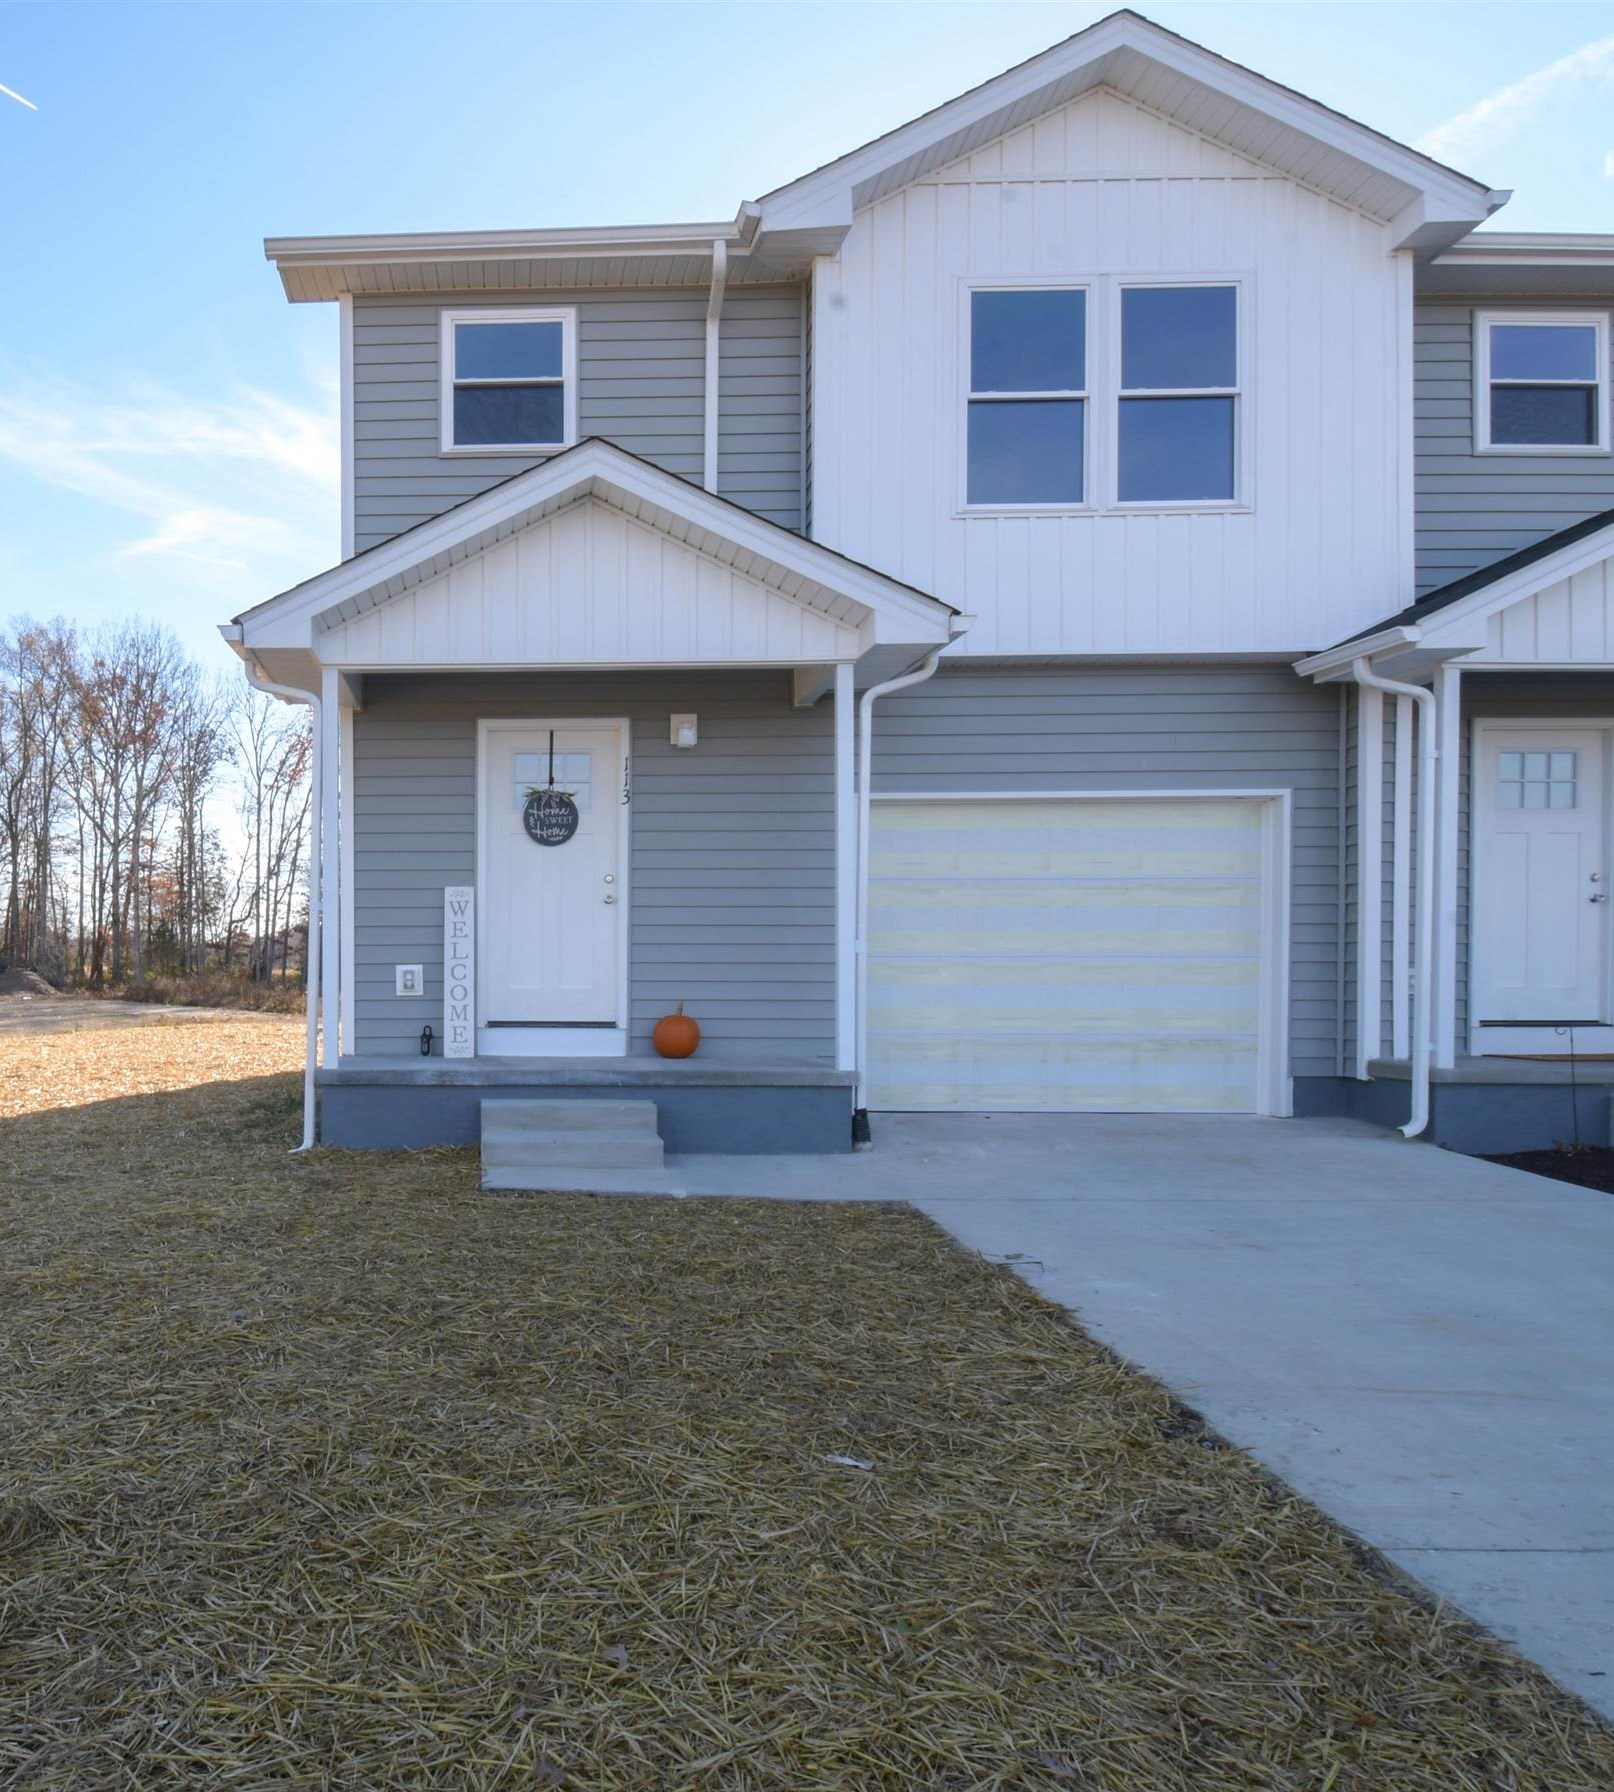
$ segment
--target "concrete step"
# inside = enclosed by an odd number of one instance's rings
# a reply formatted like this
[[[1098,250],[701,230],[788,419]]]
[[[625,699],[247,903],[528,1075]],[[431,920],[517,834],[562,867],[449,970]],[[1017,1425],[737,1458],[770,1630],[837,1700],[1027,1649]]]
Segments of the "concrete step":
[[[576,1130],[549,1133],[483,1134],[480,1156],[484,1165],[542,1168],[550,1164],[623,1168],[646,1167],[659,1168],[664,1162],[663,1142],[658,1135],[608,1131],[592,1134]]]
[[[555,1164],[541,1168],[485,1167],[480,1184],[484,1190],[497,1192],[620,1195],[683,1195],[688,1192],[685,1180],[679,1173],[662,1168],[631,1170]]]
[[[534,1100],[484,1102],[481,1106],[482,1186],[487,1189],[617,1192],[678,1192],[665,1185],[664,1152],[654,1101]]]
[[[481,1104],[481,1121],[484,1138],[492,1127],[502,1133],[531,1132],[547,1133],[575,1129],[590,1133],[601,1128],[657,1133],[657,1110],[653,1100],[530,1099],[489,1101]]]

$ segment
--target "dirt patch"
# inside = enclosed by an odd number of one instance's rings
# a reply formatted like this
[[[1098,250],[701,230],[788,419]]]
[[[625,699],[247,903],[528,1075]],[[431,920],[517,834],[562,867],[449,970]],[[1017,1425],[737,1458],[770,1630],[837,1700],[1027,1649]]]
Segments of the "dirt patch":
[[[61,992],[34,970],[22,968],[9,968],[0,971],[0,997],[24,997],[59,998]]]
[[[1510,1154],[1489,1156],[1487,1161],[1607,1193],[1614,1193],[1614,1149],[1587,1147],[1562,1149],[1542,1149]]]
[[[869,1206],[480,1195],[473,1152],[287,1155],[297,1131],[297,1029],[239,1022],[0,1042],[0,1556],[7,1593],[0,1661],[0,1783],[21,1788],[382,1787],[418,1792],[533,1786],[592,1792],[1007,1792],[1042,1787],[1114,1792],[1580,1792],[1614,1785],[1614,1738],[1532,1666],[1391,1582],[1356,1541],[1221,1442],[1010,1274],[966,1254],[911,1210]]]

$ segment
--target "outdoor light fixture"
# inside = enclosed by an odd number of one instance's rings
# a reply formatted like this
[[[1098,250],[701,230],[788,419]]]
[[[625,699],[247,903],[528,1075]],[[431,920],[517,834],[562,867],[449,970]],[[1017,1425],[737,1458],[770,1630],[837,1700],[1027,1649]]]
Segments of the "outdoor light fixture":
[[[694,714],[673,714],[670,719],[670,740],[672,747],[680,749],[694,749],[698,741],[697,718]]]

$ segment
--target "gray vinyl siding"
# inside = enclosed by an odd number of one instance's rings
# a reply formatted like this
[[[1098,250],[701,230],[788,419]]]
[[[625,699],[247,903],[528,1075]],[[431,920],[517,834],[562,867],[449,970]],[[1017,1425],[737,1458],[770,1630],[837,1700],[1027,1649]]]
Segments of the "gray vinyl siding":
[[[1604,454],[1525,456],[1474,453],[1473,313],[1513,309],[1582,310],[1609,313],[1614,298],[1597,303],[1545,299],[1537,302],[1435,299],[1418,300],[1415,311],[1416,548],[1418,593],[1459,578],[1614,504],[1614,457]]]
[[[1360,780],[1360,706],[1349,691],[1340,712],[1343,777],[1339,823],[1342,846],[1340,902],[1342,945],[1340,972],[1341,1069],[1348,1069],[1354,1061],[1361,1022],[1358,999],[1358,973],[1360,961],[1360,826],[1358,796]]]
[[[803,295],[802,350],[803,366],[802,415],[803,453],[802,482],[802,531],[810,538],[812,534],[814,424],[813,383],[814,367],[813,296],[810,287]]]
[[[1298,1076],[1333,1076],[1338,1072],[1340,1031],[1340,757],[1338,693],[1300,681],[1288,667],[1177,669],[1002,669],[962,662],[947,666],[928,683],[880,701],[874,735],[873,788],[887,792],[1290,789],[1293,794],[1291,953],[1291,1071]]]
[[[725,299],[720,330],[718,494],[794,532],[802,529],[803,292],[799,286],[731,289]]]
[[[363,551],[540,462],[533,456],[443,456],[440,452],[440,309],[520,304],[525,296],[505,293],[434,300],[413,296],[356,298],[353,318],[355,551]],[[696,484],[702,479],[706,292],[700,288],[545,293],[538,303],[575,306],[578,314],[578,425],[581,436],[601,436]],[[784,286],[734,290],[725,303],[720,361],[719,487],[721,494],[790,528],[800,528],[801,434],[801,288]]]
[[[632,789],[628,894],[631,1050],[645,1051],[653,1022],[683,1000],[704,1028],[703,1054],[718,1059],[832,1064],[834,1051],[834,807],[832,721],[828,706],[792,709],[788,676],[758,673],[665,675],[369,677],[354,728],[354,918],[356,1046],[360,1055],[415,1055],[423,1023],[442,1033],[442,892],[445,884],[475,884],[477,721],[482,718],[624,716],[631,718]],[[699,714],[700,744],[692,753],[670,748],[667,719],[674,710]],[[394,964],[419,962],[425,966],[425,1000],[394,995]]]

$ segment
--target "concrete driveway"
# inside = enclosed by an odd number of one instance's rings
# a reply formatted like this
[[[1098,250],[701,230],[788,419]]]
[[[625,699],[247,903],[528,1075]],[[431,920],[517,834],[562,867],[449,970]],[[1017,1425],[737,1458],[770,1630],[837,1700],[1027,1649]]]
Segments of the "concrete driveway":
[[[1128,1359],[1160,1378],[1219,1429],[1433,1590],[1515,1645],[1602,1712],[1614,1718],[1614,1198],[1413,1144],[1354,1123],[1209,1117],[876,1116],[876,1149],[850,1158],[670,1158],[668,1167],[689,1192],[911,1201],[970,1247],[1010,1265]]]

